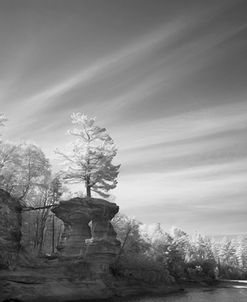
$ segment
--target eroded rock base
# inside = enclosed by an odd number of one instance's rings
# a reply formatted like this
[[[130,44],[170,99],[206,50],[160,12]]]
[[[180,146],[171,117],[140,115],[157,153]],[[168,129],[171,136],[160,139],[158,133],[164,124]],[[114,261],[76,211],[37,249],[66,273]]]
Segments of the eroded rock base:
[[[18,267],[15,271],[5,270],[0,271],[0,301],[18,301],[28,302],[45,301],[59,302],[92,299],[105,299],[112,296],[113,294],[108,282],[104,281],[110,279],[110,275],[106,278],[106,273],[96,273],[93,266],[83,260],[71,258],[62,258],[50,260],[44,259],[37,262],[32,266],[26,267]]]

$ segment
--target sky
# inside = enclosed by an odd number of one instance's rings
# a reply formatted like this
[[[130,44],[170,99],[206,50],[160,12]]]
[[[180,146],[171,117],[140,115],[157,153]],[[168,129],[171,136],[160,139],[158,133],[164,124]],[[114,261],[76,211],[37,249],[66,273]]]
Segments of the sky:
[[[69,1],[59,0],[0,0],[0,113],[4,113],[9,120],[1,130],[3,139],[18,142],[26,141],[35,143],[41,147],[56,169],[59,163],[53,150],[64,147],[72,139],[65,134],[71,126],[70,115],[74,112],[81,112],[91,117],[96,117],[98,125],[106,127],[119,149],[115,162],[121,164],[117,188],[112,192],[122,212],[148,225],[159,222],[167,229],[176,226],[188,232],[199,232],[206,234],[246,233],[247,223],[247,36],[246,1],[234,0],[186,0],[75,0]]]

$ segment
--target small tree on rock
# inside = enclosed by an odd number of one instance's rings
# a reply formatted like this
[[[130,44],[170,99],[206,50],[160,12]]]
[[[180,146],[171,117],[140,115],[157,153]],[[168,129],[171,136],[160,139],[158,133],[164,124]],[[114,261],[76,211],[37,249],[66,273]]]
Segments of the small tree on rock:
[[[120,165],[115,165],[111,162],[118,152],[114,142],[105,129],[95,125],[95,118],[89,118],[85,115],[80,113],[73,113],[71,117],[74,127],[68,131],[69,134],[77,138],[73,145],[72,151],[70,154],[66,154],[60,151],[56,151],[65,161],[66,169],[62,171],[62,177],[65,182],[70,183],[77,183],[84,182],[86,190],[87,197],[91,197],[91,191],[92,191],[104,197],[109,197],[108,191],[115,188],[117,184],[117,178]]]

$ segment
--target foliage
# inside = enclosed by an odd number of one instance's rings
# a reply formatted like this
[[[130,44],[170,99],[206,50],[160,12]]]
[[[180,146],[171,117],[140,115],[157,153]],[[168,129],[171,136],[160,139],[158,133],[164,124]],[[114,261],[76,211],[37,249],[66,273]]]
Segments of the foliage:
[[[112,223],[115,230],[116,230],[118,239],[121,241],[123,247],[122,252],[124,254],[138,254],[142,253],[143,254],[149,249],[150,245],[148,241],[142,236],[140,229],[141,223],[136,220],[125,215],[119,213],[113,218]]]
[[[107,132],[105,128],[101,128],[95,124],[95,118],[88,118],[87,116],[80,113],[73,113],[71,117],[74,127],[68,131],[69,134],[77,138],[73,145],[72,152],[68,154],[57,150],[57,153],[64,159],[66,168],[62,171],[63,180],[68,183],[79,183],[84,182],[88,197],[91,197],[91,190],[104,197],[108,197],[107,191],[115,188],[117,184],[117,178],[120,165],[113,165],[112,162],[117,153],[116,147],[112,139]]]
[[[218,244],[214,254],[217,260],[218,264],[219,274],[222,278],[229,279],[247,279],[247,238],[243,236],[239,236],[236,241],[225,238]]]
[[[0,146],[0,187],[6,191],[12,194],[16,185],[17,185],[17,181],[16,177],[20,169],[21,164],[21,160],[19,152],[19,148],[17,145],[9,143],[1,143]]]
[[[154,269],[158,268],[165,272],[169,272],[170,280],[173,278],[178,279],[191,279],[196,281],[205,280],[213,280],[217,278],[243,279],[247,277],[247,239],[244,237],[239,238],[235,243],[226,239],[221,242],[216,242],[207,237],[198,234],[194,236],[190,236],[182,230],[175,228],[169,232],[165,232],[162,228],[160,224],[157,224],[154,230],[151,234],[143,234],[140,227],[141,223],[124,215],[119,214],[113,219],[113,224],[118,234],[118,237],[123,244],[129,229],[131,235],[129,235],[119,261],[119,271],[134,274],[139,273],[141,266],[144,271],[149,271],[151,265]]]
[[[45,156],[42,150],[38,147],[32,144],[23,144],[19,145],[8,143],[2,143],[0,146],[0,187],[12,195],[17,198],[25,204],[31,202],[34,197],[35,193],[41,189],[45,185],[51,174],[49,161]]]
[[[52,229],[53,219],[53,215],[50,211],[50,208],[41,208],[41,209],[33,211],[24,212],[23,215],[23,228],[22,226],[23,237],[22,241],[24,246],[25,246],[34,253],[51,252],[52,238],[52,234],[47,234],[54,232],[58,235],[55,236],[58,237],[61,230],[61,222],[56,219],[55,227],[54,225],[55,230]],[[58,176],[54,176],[49,178],[45,184],[39,188],[38,192],[32,196],[36,197],[32,200],[32,207],[44,207],[52,205],[58,202],[59,199],[63,192],[63,188]],[[48,242],[47,241],[47,236],[49,237]]]

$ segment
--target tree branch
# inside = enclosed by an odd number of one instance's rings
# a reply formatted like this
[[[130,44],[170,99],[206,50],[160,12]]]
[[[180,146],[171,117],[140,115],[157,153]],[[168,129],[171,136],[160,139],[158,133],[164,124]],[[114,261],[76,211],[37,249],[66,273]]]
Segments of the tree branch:
[[[27,206],[23,207],[22,206],[22,211],[29,211],[43,209],[50,208],[59,204],[53,204],[51,205],[44,206],[38,207],[25,207]]]

